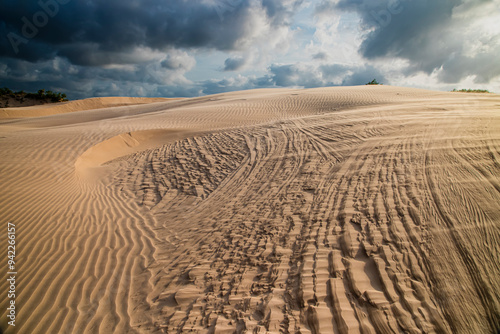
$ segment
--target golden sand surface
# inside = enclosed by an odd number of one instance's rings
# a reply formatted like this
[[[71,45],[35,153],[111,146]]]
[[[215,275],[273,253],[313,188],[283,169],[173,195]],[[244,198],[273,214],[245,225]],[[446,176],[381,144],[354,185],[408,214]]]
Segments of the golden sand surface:
[[[16,225],[16,328],[7,325],[7,298],[0,298],[1,327],[4,333],[330,333],[496,333],[500,328],[500,95],[452,93],[386,86],[364,86],[310,89],[263,89],[176,100],[167,99],[150,101],[113,100],[77,101],[50,107],[3,111],[0,121],[0,217],[2,221],[1,248],[7,250],[7,221]],[[7,260],[0,262],[1,273],[8,273]],[[8,290],[8,281],[0,281],[2,295]]]

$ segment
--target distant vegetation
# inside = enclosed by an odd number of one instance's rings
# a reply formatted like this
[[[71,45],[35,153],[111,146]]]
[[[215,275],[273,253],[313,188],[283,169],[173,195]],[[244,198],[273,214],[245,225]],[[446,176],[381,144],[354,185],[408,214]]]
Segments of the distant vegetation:
[[[373,81],[367,83],[366,85],[382,85],[375,79],[371,80]]]
[[[6,87],[0,89],[0,107],[14,107],[35,105],[40,104],[61,102],[68,101],[66,94],[58,92],[46,91],[44,89],[40,89],[37,93],[28,93],[23,91],[19,91],[15,92]]]
[[[453,89],[452,92],[457,92],[474,93],[491,93],[487,90],[477,89],[464,89],[456,90],[458,89]]]

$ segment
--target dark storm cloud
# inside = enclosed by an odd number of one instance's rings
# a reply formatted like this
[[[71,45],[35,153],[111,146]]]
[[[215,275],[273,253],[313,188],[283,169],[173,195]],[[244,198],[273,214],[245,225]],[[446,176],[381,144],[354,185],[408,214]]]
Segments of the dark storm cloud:
[[[34,92],[41,88],[65,92],[70,99],[76,99],[94,96],[169,96],[189,97],[198,95],[202,92],[182,76],[184,69],[177,69],[173,70],[164,68],[160,62],[152,62],[131,66],[125,69],[121,68],[109,68],[82,66],[72,64],[65,58],[56,58],[48,61],[33,63],[27,61],[11,59],[4,59],[0,64],[0,87],[5,85],[14,90],[22,90]]]
[[[217,50],[225,51],[240,50],[253,44],[248,42],[257,37],[254,30],[262,28],[258,24],[268,23],[267,34],[287,24],[295,6],[301,4],[299,0],[280,1],[276,0],[110,0],[104,1],[84,0],[26,0],[22,1],[2,1],[0,15],[0,84],[16,89],[38,89],[42,87],[54,90],[64,90],[71,99],[106,94],[114,95],[177,96],[193,96],[201,93],[202,88],[186,79],[183,75],[194,68],[196,61],[184,51]],[[240,68],[245,61],[232,57],[225,65],[227,70]]]
[[[318,60],[324,60],[328,59],[328,56],[326,52],[319,52],[315,54],[314,54],[312,58]]]
[[[224,67],[224,71],[235,71],[241,69],[246,63],[246,59],[245,59],[241,57],[237,57],[235,58],[228,58],[225,60]]]
[[[0,14],[0,56],[33,61],[51,59],[56,55],[65,57],[75,64],[95,66],[116,63],[132,63],[134,59],[126,59],[119,55],[136,47],[146,47],[156,50],[164,50],[168,48],[211,48],[221,50],[233,50],[238,48],[238,41],[253,33],[249,28],[256,15],[252,10],[255,2],[250,0],[216,0],[208,1],[162,0],[128,1],[118,0],[96,1],[62,0],[43,0],[39,1],[11,1],[3,2]],[[282,5],[276,0],[262,0],[261,6],[265,11],[271,24],[284,24],[290,10]]]
[[[312,65],[296,64],[289,64],[285,65],[273,65],[270,67],[271,77],[274,84],[281,87],[299,86],[307,88],[317,87],[325,85],[325,83],[320,73]]]
[[[185,78],[184,74],[194,68],[196,61],[185,51],[212,50],[230,51],[244,49],[252,46],[251,40],[256,37],[256,29],[260,31],[262,23],[266,25],[268,34],[288,23],[294,7],[300,4],[300,0],[133,0],[23,0],[19,1],[2,1],[0,15],[0,86],[6,85],[14,89],[36,90],[40,87],[55,90],[64,90],[71,99],[106,94],[112,95],[179,96],[192,96],[200,94],[203,88]],[[225,63],[227,70],[240,68],[244,62],[237,58],[232,58]]]
[[[478,54],[474,57],[470,57],[462,55],[457,55],[452,57],[443,64],[443,70],[438,77],[442,82],[449,83],[456,83],[462,78],[469,76],[475,76],[475,82],[481,84],[489,83],[491,80],[500,75],[500,63],[498,60],[498,55],[500,55],[500,48],[498,45],[493,51]]]
[[[463,12],[471,11],[492,2],[494,0],[443,0],[439,1],[421,0],[341,0],[336,3],[332,1],[324,1],[316,7],[316,12],[336,10],[357,12],[362,19],[362,27],[367,33],[362,43],[359,51],[365,58],[370,59],[389,57],[409,60],[409,66],[405,73],[410,74],[421,71],[428,74],[441,69],[445,72],[440,74],[440,79],[448,82],[459,81],[468,75],[475,75],[477,80],[486,82],[499,75],[500,71],[497,66],[493,66],[489,75],[483,70],[485,60],[490,66],[494,64],[493,58],[497,50],[484,51],[468,57],[462,55],[468,52],[464,38],[472,21],[466,14],[462,18],[454,16],[454,11],[459,9]],[[468,66],[460,69],[458,64]]]
[[[286,25],[290,24],[289,19],[293,14],[296,9],[303,3],[303,0],[290,0],[286,1],[280,0],[262,0],[262,5],[265,9],[268,17],[272,18],[272,23],[276,25]]]
[[[380,0],[342,0],[336,5],[340,9],[354,10],[359,13],[365,26],[374,30],[368,34],[361,46],[361,52],[367,59],[386,56],[398,57],[408,59],[421,70],[430,73],[435,69],[440,67],[451,51],[456,48],[455,43],[443,43],[440,37],[450,23],[452,11],[460,2],[456,0],[430,1],[400,0],[393,1]],[[441,45],[440,50],[435,50],[437,45]]]

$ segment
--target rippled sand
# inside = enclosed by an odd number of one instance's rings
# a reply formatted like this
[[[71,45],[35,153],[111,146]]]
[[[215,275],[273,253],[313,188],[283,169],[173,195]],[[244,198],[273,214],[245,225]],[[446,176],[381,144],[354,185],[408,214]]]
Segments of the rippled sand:
[[[51,107],[11,108],[0,115],[0,183],[0,216],[5,230],[8,221],[17,224],[17,305],[16,329],[7,326],[5,297],[1,302],[1,327],[8,333],[496,333],[500,328],[500,95],[450,93],[384,86],[366,86],[312,89],[272,89],[238,92],[188,99],[81,101]],[[8,291],[7,281],[1,281],[0,291]],[[1,262],[0,268],[5,274],[7,261]]]

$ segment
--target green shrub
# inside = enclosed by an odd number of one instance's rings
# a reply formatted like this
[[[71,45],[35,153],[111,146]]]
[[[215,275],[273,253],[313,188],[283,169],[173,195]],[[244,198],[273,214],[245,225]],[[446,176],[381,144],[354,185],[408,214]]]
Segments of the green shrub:
[[[477,89],[464,89],[456,90],[458,89],[453,89],[452,92],[457,92],[474,93],[491,93],[487,90]]]
[[[366,85],[382,85],[375,79],[371,80],[373,81],[367,83]]]
[[[45,91],[45,89],[41,89],[36,92],[38,93],[27,93],[22,90],[17,92],[14,92],[6,87],[2,87],[4,88],[0,88],[0,98],[13,98],[22,103],[27,99],[38,100],[48,102],[61,102],[68,101],[66,94],[58,92],[53,92],[49,90]]]
[[[0,95],[3,96],[7,96],[12,94],[13,93],[9,88],[5,87],[1,88],[0,89]]]

